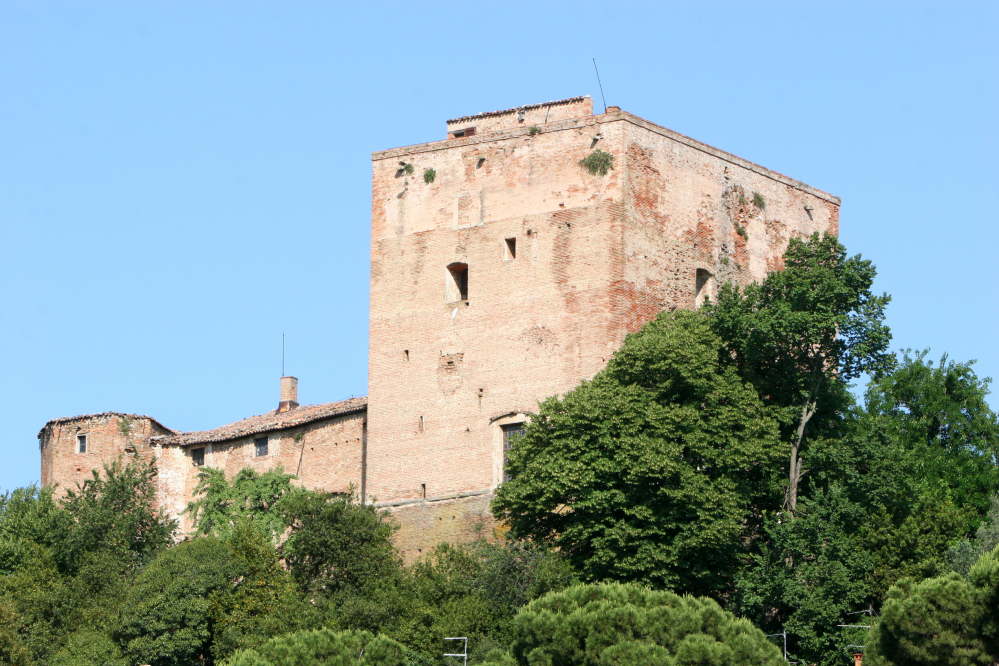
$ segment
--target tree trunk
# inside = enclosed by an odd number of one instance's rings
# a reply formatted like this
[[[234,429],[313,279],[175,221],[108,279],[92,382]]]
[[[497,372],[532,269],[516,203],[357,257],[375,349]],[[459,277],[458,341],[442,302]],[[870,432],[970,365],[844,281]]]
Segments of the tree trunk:
[[[796,510],[799,484],[802,473],[802,459],[800,451],[804,436],[805,427],[816,411],[817,404],[815,397],[818,390],[821,378],[817,378],[811,386],[808,397],[802,408],[802,412],[791,452],[788,477],[789,483],[785,503],[785,508],[793,518]]]

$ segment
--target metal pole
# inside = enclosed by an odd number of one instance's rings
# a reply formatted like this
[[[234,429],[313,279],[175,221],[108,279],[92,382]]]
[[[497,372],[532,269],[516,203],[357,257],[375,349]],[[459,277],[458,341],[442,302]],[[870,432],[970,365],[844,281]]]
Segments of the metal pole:
[[[464,641],[464,649],[463,653],[446,653],[442,655],[445,657],[459,657],[463,658],[464,662],[464,666],[467,666],[467,661],[468,655],[467,651],[468,643],[468,637],[448,637],[443,640],[460,640]]]
[[[602,82],[600,81],[599,72],[597,68],[597,65],[593,57],[593,62],[596,74],[598,79],[598,83],[601,93],[602,100],[604,105],[604,111],[606,114],[606,102],[603,91],[602,86]]]

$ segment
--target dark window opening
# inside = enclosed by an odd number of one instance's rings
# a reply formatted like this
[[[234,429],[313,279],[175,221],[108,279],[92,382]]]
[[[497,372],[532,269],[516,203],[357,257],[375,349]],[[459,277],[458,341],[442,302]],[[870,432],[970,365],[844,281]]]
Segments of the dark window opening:
[[[87,435],[78,435],[77,437],[78,449],[78,453],[87,453]]]
[[[409,361],[409,350],[407,349],[408,350],[404,350],[404,361],[407,362]]]
[[[506,258],[508,260],[512,260],[516,258],[516,238],[505,238]]]
[[[708,271],[704,269],[696,269],[695,282],[695,307],[700,307],[706,299],[710,298],[710,289],[712,274]]]
[[[503,434],[503,461],[504,465],[503,476],[503,481],[509,481],[511,477],[507,471],[507,457],[509,451],[517,440],[525,434],[525,423],[518,423],[503,425],[501,427]]]
[[[448,287],[448,302],[468,300],[468,265],[461,263],[454,263],[447,267],[450,280]]]
[[[205,463],[205,448],[195,448],[191,450],[192,461],[194,466],[203,466]]]
[[[421,499],[426,499],[426,484],[424,483],[422,484],[421,485]]]
[[[473,136],[476,134],[474,125],[473,127],[469,127],[453,132],[453,138],[459,138]]]
[[[260,457],[267,456],[269,448],[268,445],[268,437],[263,437],[261,438],[257,438],[254,440],[255,446],[255,453],[256,457]]]

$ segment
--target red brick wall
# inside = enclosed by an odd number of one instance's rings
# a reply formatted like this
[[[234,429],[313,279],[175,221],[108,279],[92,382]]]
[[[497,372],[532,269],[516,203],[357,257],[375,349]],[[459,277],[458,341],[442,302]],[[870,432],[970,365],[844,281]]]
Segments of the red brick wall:
[[[151,419],[142,416],[108,413],[53,420],[48,423],[39,435],[41,454],[41,486],[57,486],[57,494],[62,495],[90,476],[93,469],[101,470],[104,464],[120,458],[126,463],[133,456],[148,456],[152,454],[149,442],[151,437],[169,434],[167,430]],[[87,437],[87,453],[78,453],[78,438],[81,434]]]
[[[789,237],[817,230],[837,231],[839,200],[802,184],[612,108],[608,114],[553,121],[532,137],[525,127],[505,127],[489,133],[376,153],[373,157],[372,256],[369,367],[369,496],[391,505],[403,526],[398,538],[407,553],[424,552],[446,533],[428,528],[431,515],[446,505],[456,525],[476,523],[489,498],[431,501],[461,493],[493,490],[502,477],[502,443],[495,418],[512,412],[532,412],[540,399],[567,391],[602,368],[626,336],[666,307],[692,307],[698,267],[716,276],[707,289],[728,278],[746,283],[777,267]],[[468,302],[448,303],[446,266],[457,261],[469,265]],[[596,147],[615,155],[615,168],[605,177],[590,175],[577,163]],[[506,238],[516,238],[517,258],[509,261],[503,248]],[[421,174],[428,168],[436,170],[436,181],[426,185]],[[751,204],[754,191],[765,198],[763,210]],[[462,527],[446,538],[467,538],[468,530]],[[464,505],[473,517],[463,522],[457,516]],[[400,169],[400,162],[414,165],[413,175]]]
[[[308,489],[320,489],[335,492],[361,491],[364,441],[364,412],[334,417],[295,428],[220,442],[184,446],[168,445],[158,447],[160,487],[159,497],[164,509],[180,520],[182,532],[191,530],[190,520],[181,514],[193,497],[200,469],[193,464],[192,449],[205,448],[205,465],[222,469],[231,480],[241,469],[249,467],[260,473],[279,467],[299,477],[299,483]],[[255,437],[268,436],[268,455],[256,457]]]

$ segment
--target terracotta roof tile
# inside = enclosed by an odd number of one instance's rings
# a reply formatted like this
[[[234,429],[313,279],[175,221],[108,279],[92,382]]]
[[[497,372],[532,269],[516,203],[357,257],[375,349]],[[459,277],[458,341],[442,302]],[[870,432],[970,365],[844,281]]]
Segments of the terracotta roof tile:
[[[145,419],[151,421],[169,432],[180,434],[180,431],[169,428],[160,423],[157,419],[145,415],[121,413],[117,412],[101,412],[103,413],[88,414],[66,417],[55,418],[48,421],[38,434],[39,440],[47,427],[54,425],[68,423],[76,421],[87,420],[105,417],[126,417],[132,419]]]
[[[183,446],[232,440],[257,434],[296,427],[327,418],[363,411],[367,408],[367,396],[336,402],[316,405],[300,406],[282,413],[275,411],[252,417],[212,430],[180,433],[170,436],[152,438],[157,443]]]
[[[479,118],[497,116],[515,112],[531,110],[547,106],[554,106],[574,103],[582,101],[588,98],[588,96],[579,96],[576,97],[536,104],[521,106],[503,110],[487,112],[451,119],[446,121],[447,124],[462,122]]]

